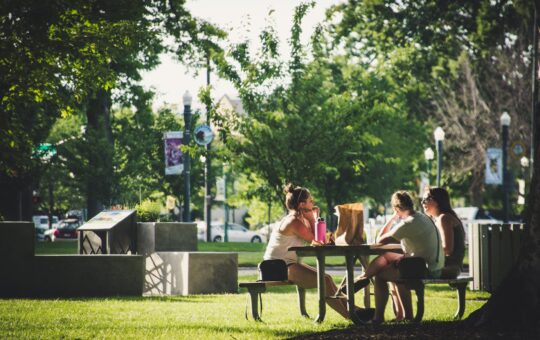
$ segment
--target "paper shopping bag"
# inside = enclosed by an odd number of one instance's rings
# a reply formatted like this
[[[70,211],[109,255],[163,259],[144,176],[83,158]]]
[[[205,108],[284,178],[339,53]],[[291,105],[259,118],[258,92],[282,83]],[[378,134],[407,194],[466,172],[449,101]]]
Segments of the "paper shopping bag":
[[[336,206],[336,210],[338,215],[338,226],[335,235],[335,245],[358,245],[364,243],[363,236],[363,231],[364,227],[363,220],[363,207],[362,203],[350,203]]]

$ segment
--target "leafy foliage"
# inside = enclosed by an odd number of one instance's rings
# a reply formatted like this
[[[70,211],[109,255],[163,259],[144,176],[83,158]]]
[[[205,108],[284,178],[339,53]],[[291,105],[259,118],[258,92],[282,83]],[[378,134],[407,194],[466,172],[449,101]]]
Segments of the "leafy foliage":
[[[158,202],[149,200],[145,200],[136,206],[137,217],[139,222],[154,222],[158,221],[161,209],[161,204]]]
[[[110,124],[111,91],[115,88],[116,99],[127,102],[137,95],[136,82],[140,80],[140,70],[153,68],[158,64],[160,52],[172,52],[189,64],[197,65],[201,60],[200,52],[218,48],[214,41],[225,33],[205,22],[194,19],[185,8],[184,0],[91,1],[47,1],[26,0],[3,2],[0,6],[0,50],[2,54],[0,61],[0,126],[0,183],[16,183],[13,190],[29,191],[40,172],[38,161],[30,157],[33,147],[44,141],[57,118],[70,115],[80,109],[87,114],[87,124],[85,162],[91,163],[94,170],[86,173],[86,194],[88,201],[110,203],[112,192],[112,135]],[[5,199],[17,194],[10,189]],[[172,43],[164,42],[170,36]]]
[[[364,199],[370,197],[381,203],[397,187],[402,187],[404,182],[412,182],[411,167],[421,147],[407,137],[417,134],[422,135],[418,123],[407,114],[407,91],[401,89],[393,76],[407,57],[397,53],[390,64],[382,63],[375,67],[355,63],[355,59],[332,55],[330,44],[320,30],[313,38],[314,49],[310,60],[299,41],[300,23],[308,5],[297,8],[291,31],[291,61],[286,65],[276,53],[278,43],[270,28],[261,34],[262,49],[256,57],[250,57],[247,44],[241,44],[234,47],[227,56],[222,56],[220,67],[221,74],[234,82],[248,115],[229,120],[227,146],[237,157],[237,167],[265,181],[272,194],[272,199],[261,195],[265,202],[281,200],[283,185],[289,181],[312,188],[331,215],[335,204]],[[406,137],[409,143],[401,143]]]

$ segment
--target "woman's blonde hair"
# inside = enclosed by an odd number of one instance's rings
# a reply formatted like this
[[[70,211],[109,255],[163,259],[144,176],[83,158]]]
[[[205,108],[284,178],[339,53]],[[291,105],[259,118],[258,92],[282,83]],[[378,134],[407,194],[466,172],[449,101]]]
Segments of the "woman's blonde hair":
[[[400,210],[407,211],[411,214],[414,213],[414,206],[413,201],[411,197],[408,192],[404,191],[397,191],[392,195],[391,200],[391,204],[393,208],[399,208]]]

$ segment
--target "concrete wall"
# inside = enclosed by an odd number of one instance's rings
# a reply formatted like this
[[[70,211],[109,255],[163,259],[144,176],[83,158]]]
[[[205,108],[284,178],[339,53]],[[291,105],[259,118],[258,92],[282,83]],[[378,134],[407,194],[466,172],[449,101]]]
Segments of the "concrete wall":
[[[11,222],[0,222],[0,296],[9,296],[20,295],[29,290],[30,276],[32,272],[30,264],[34,256],[35,228],[34,223],[30,222]]]
[[[156,252],[146,256],[146,274],[144,288],[144,295],[180,295],[199,294],[222,293],[237,293],[238,289],[238,253],[198,252]]]
[[[144,268],[144,257],[137,255],[39,255],[34,257],[31,281],[32,285],[30,293],[34,296],[67,296],[71,297],[114,296],[141,296],[143,292]]]
[[[82,297],[128,295],[132,296],[149,295],[179,295],[221,293],[236,293],[238,289],[238,253],[226,253],[185,251],[197,249],[197,232],[195,223],[137,223],[138,252],[142,255],[34,255],[34,224],[30,222],[0,222],[0,296],[11,296]]]
[[[184,251],[197,251],[197,229],[195,223],[171,222],[149,222],[145,223],[137,223],[137,250],[139,254],[150,254],[154,252],[164,252],[171,251],[175,252]]]
[[[143,256],[123,255],[44,255],[34,256],[34,234],[35,228],[33,222],[0,222],[0,287],[0,296],[20,296],[24,297],[45,296],[97,296],[132,295],[141,296],[143,291],[145,268]]]

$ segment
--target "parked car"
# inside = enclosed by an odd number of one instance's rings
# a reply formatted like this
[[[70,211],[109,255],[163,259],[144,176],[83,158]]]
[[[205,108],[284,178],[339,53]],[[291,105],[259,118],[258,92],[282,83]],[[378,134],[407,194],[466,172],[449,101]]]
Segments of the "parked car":
[[[35,227],[35,231],[36,239],[41,241],[44,240],[44,235],[45,231],[49,230],[49,219],[47,215],[35,215],[33,216],[33,220]],[[52,228],[56,227],[58,223],[58,217],[56,216],[52,216]]]
[[[264,225],[264,226],[257,230],[257,232],[263,236],[266,241],[267,242],[268,242],[270,238],[273,231],[277,228],[279,228],[281,221],[276,221],[276,222]]]
[[[74,240],[78,238],[78,232],[77,230],[81,225],[78,219],[64,219],[66,220],[61,220],[58,224],[56,228],[46,230],[44,233],[44,240],[48,242],[52,242],[62,240]]]
[[[263,235],[257,232],[249,230],[249,229],[239,224],[233,223],[228,223],[228,242],[261,242],[266,239]],[[211,236],[213,242],[224,242],[224,223],[212,223],[212,229]],[[198,233],[198,240],[202,241],[206,241],[206,224],[204,221],[200,221],[197,223]]]

